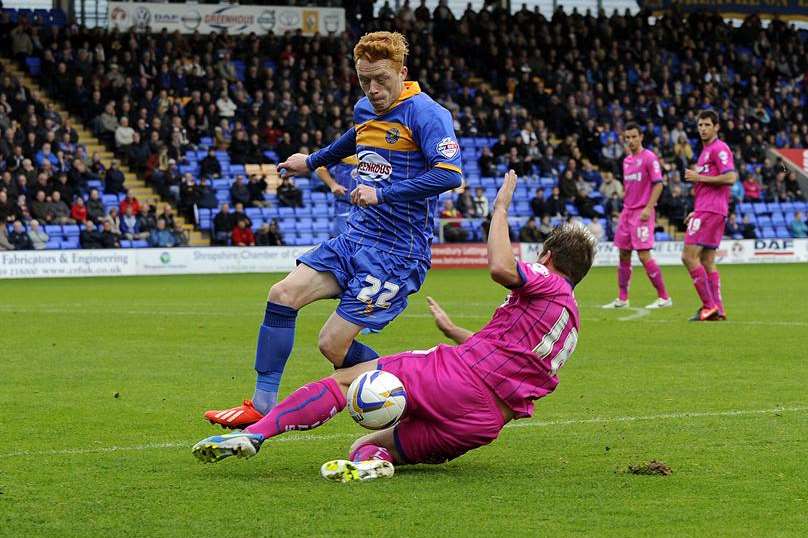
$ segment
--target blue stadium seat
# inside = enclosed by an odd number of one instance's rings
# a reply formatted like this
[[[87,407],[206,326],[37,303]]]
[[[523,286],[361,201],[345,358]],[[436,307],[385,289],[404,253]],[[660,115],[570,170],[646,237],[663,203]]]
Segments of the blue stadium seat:
[[[771,219],[772,219],[772,223],[776,226],[785,224],[785,220],[783,214],[779,211],[774,211],[776,212],[772,212]]]
[[[55,236],[59,236],[63,235],[62,228],[60,225],[45,225],[44,228],[45,233],[52,237]]]
[[[121,249],[122,248],[131,248],[132,246],[132,241],[130,240],[120,240]]]
[[[62,231],[63,235],[68,237],[75,236],[79,236],[81,229],[80,225],[74,224],[66,224],[62,226]]]
[[[278,213],[281,218],[285,218],[294,217],[295,213],[295,208],[289,207],[279,207],[278,209]]]
[[[775,230],[775,232],[778,238],[787,238],[791,237],[791,233],[790,233],[789,229],[784,226],[777,226]]]
[[[61,246],[62,249],[76,249],[80,248],[79,240],[79,236],[73,236],[69,237],[62,241]]]
[[[772,225],[772,220],[770,216],[766,215],[758,215],[757,218],[757,224],[760,226],[764,227],[768,227]]]
[[[738,205],[738,209],[739,213],[751,213],[754,211],[753,206],[751,203],[742,203]]]
[[[769,212],[768,208],[766,204],[761,202],[753,204],[754,210],[756,214],[764,214]]]
[[[780,204],[780,208],[784,213],[787,212],[794,212],[795,210],[795,204],[792,202],[784,202]]]
[[[764,226],[766,227],[762,227],[762,237],[765,238],[776,238],[777,236],[775,229],[769,226]]]
[[[132,241],[132,247],[135,248],[146,248],[149,246],[147,241],[145,240],[136,240]]]
[[[297,217],[309,217],[309,219],[312,215],[312,210],[311,206],[306,206],[302,207],[299,207],[295,208],[294,212]]]

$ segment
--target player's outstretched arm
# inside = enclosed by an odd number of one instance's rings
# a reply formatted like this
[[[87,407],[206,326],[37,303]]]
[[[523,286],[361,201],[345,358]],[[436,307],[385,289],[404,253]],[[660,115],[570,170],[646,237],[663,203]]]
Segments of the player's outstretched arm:
[[[356,129],[352,127],[331,144],[311,155],[296,153],[278,165],[278,169],[283,177],[289,176],[306,175],[320,167],[329,165],[337,162],[356,153]]]
[[[517,180],[517,175],[512,169],[505,174],[503,184],[498,193],[494,204],[488,238],[488,263],[491,276],[494,281],[508,288],[513,288],[522,284],[522,278],[519,273],[512,249],[508,220],[508,209],[511,203]]]
[[[470,337],[474,334],[473,332],[458,326],[454,324],[449,316],[433,298],[428,296],[427,299],[430,311],[434,318],[437,326],[443,334],[454,341],[458,344],[462,344]]]

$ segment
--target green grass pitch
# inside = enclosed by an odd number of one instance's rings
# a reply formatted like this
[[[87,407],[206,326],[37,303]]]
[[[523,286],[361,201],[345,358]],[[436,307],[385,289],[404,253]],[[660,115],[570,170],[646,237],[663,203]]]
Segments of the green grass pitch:
[[[257,458],[202,466],[190,456],[192,443],[217,431],[200,418],[204,409],[234,405],[252,393],[254,345],[267,290],[280,275],[251,275],[0,281],[0,536],[352,536],[707,536],[808,536],[808,364],[806,360],[808,273],[804,265],[722,266],[729,322],[694,324],[685,321],[696,308],[696,295],[683,267],[663,267],[676,306],[665,311],[603,311],[597,307],[615,296],[615,269],[595,269],[576,292],[583,320],[578,348],[561,373],[557,392],[537,403],[535,416],[505,429],[497,442],[445,465],[399,468],[393,480],[343,485],[324,482],[317,473],[323,461],[342,456],[353,438],[365,433],[344,414],[318,430],[268,441]],[[481,271],[433,271],[402,317],[383,332],[363,339],[383,354],[430,347],[443,340],[428,315],[424,295],[433,295],[459,323],[476,330],[506,295]],[[317,331],[337,303],[325,300],[300,314],[295,349],[284,379],[284,393],[332,371],[316,349]],[[655,459],[666,462],[674,472],[669,477],[626,474],[626,466]],[[644,272],[635,270],[631,304],[642,307],[654,298]]]

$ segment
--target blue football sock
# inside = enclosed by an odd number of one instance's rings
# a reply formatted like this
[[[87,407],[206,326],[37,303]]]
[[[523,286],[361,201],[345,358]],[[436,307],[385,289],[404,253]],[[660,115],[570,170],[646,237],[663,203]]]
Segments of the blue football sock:
[[[293,348],[297,310],[280,304],[268,302],[263,323],[260,327],[255,362],[255,369],[257,373],[256,389],[253,398],[253,404],[256,410],[263,414],[267,414],[275,405],[283,371]]]
[[[342,364],[341,368],[347,368],[362,363],[370,361],[379,357],[378,353],[368,346],[359,342],[354,340],[348,350]]]

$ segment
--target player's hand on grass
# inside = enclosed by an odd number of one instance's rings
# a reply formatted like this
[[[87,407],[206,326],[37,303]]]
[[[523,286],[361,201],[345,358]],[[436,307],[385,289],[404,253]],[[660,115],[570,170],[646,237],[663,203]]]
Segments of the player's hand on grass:
[[[509,170],[505,175],[503,179],[503,184],[498,191],[496,199],[494,203],[494,209],[500,208],[505,210],[507,212],[512,200],[517,180],[517,176],[514,170]]]
[[[351,192],[351,202],[356,205],[363,207],[378,205],[378,196],[377,198],[376,188],[365,185],[360,185]]]
[[[699,174],[694,170],[690,169],[686,169],[685,172],[685,180],[687,181],[694,182],[698,182],[699,180]]]
[[[345,195],[347,191],[345,187],[339,184],[335,184],[331,189],[332,194],[336,196],[341,196]]]
[[[308,155],[300,153],[295,153],[282,163],[278,164],[277,168],[282,177],[290,177],[300,175],[308,175],[310,171],[306,163]],[[281,174],[282,169],[286,172]]]
[[[433,298],[428,296],[427,301],[429,309],[435,320],[437,327],[447,336],[451,338],[451,334],[454,324],[448,315],[442,308]]]

